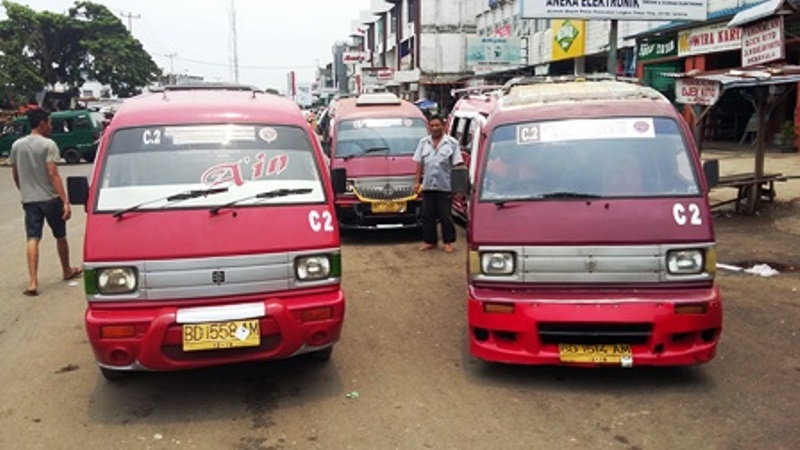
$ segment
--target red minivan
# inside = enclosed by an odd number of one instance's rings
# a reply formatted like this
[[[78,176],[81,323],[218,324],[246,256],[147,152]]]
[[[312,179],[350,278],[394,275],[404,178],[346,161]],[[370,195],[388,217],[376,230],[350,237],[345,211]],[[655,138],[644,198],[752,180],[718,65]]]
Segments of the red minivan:
[[[326,361],[340,335],[346,301],[340,285],[341,267],[340,243],[330,180],[319,145],[298,108],[288,99],[239,86],[172,87],[125,101],[102,139],[90,186],[85,177],[68,179],[71,202],[86,205],[87,215],[84,250],[84,281],[88,304],[85,316],[86,331],[102,372],[109,380],[134,370],[171,370],[286,357],[308,353]]]
[[[344,186],[337,190],[336,207],[340,227],[350,229],[417,228],[421,223],[421,199],[414,190],[416,163],[411,159],[421,139],[427,135],[426,117],[418,107],[390,93],[367,93],[355,98],[340,99],[330,108],[333,112],[331,128],[330,159],[335,185]]]
[[[702,166],[690,129],[668,100],[650,87],[610,79],[590,81],[573,79],[526,79],[508,87],[490,117],[479,147],[478,164],[469,213],[469,279],[468,312],[470,354],[485,360],[515,364],[580,365],[594,366],[687,365],[707,362],[714,358],[722,327],[722,301],[716,278],[715,236],[706,192],[718,179],[716,160]],[[456,184],[462,191],[468,177],[463,172]]]

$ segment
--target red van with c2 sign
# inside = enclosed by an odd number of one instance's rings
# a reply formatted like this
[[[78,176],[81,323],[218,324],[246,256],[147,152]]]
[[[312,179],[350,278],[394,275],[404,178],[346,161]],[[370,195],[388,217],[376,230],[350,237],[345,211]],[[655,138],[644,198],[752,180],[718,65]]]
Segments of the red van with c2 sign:
[[[290,100],[235,86],[170,88],[125,101],[103,138],[89,188],[85,178],[69,178],[70,198],[76,204],[86,203],[87,219],[84,250],[85,286],[88,303],[85,320],[89,340],[103,374],[112,380],[125,371],[186,369],[247,361],[284,358],[308,352],[326,360],[340,335],[346,301],[340,286],[341,252],[330,181],[317,140],[311,133],[298,108]]]
[[[475,187],[471,198],[468,237],[470,249],[468,311],[470,353],[482,359],[506,363],[593,366],[686,365],[706,362],[714,358],[722,327],[722,300],[715,278],[716,263],[715,240],[707,193],[718,177],[718,165],[702,165],[689,128],[667,99],[651,88],[614,80],[593,81],[534,79],[511,85],[490,117],[480,147]],[[463,190],[465,174],[461,173],[456,187]]]

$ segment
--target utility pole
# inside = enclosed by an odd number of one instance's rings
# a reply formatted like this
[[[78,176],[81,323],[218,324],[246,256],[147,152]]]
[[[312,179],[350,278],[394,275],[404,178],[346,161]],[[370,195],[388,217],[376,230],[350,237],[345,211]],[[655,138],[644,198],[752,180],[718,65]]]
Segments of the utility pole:
[[[131,12],[120,12],[120,14],[123,18],[127,18],[128,20],[128,25],[129,33],[133,34],[132,24],[133,19],[139,19],[141,18],[141,14],[134,14]]]
[[[236,1],[232,0],[230,2],[230,23],[231,31],[230,29],[231,63],[231,73],[234,83],[239,83],[239,70],[238,53],[237,32],[235,2]]]
[[[173,85],[177,83],[174,76],[174,68],[173,61],[176,56],[177,58],[177,53],[172,52],[174,53],[168,53],[164,55],[165,57],[169,58],[170,62],[170,71],[168,83],[169,84]]]

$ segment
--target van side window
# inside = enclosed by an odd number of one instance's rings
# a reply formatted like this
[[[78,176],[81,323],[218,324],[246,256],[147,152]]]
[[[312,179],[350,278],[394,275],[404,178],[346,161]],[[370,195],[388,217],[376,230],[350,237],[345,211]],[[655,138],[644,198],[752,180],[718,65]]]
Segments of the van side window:
[[[79,116],[75,121],[75,125],[76,129],[79,129],[86,130],[91,128],[90,125],[88,116]]]
[[[74,128],[74,123],[72,119],[52,119],[51,124],[52,122],[52,132],[55,134],[63,134],[70,133]]]
[[[450,135],[455,138],[458,139],[457,134],[458,136],[458,128],[460,124],[461,120],[460,118],[454,116],[452,120],[453,120],[452,124],[450,128]]]

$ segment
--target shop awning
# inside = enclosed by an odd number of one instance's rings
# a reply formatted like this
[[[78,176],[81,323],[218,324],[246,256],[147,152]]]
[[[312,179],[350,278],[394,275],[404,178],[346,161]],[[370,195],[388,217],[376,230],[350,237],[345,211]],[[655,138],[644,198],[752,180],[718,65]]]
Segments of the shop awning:
[[[637,33],[625,36],[624,39],[640,39],[648,37],[663,35],[668,33],[672,33],[707,25],[723,21],[753,7],[752,5],[743,5],[729,8],[708,13],[707,20],[704,22],[674,21],[668,22],[650,29]]]
[[[663,73],[662,76],[673,78],[691,78],[700,80],[711,81],[720,83],[721,87],[726,90],[740,88],[786,84],[800,82],[800,66],[792,65],[782,65],[784,66],[766,67],[760,67],[743,69],[729,69],[716,71],[700,72],[674,73]]]
[[[796,11],[797,7],[790,1],[786,0],[770,0],[751,7],[736,14],[727,26],[730,27],[737,27],[751,23],[771,16],[787,10]]]

